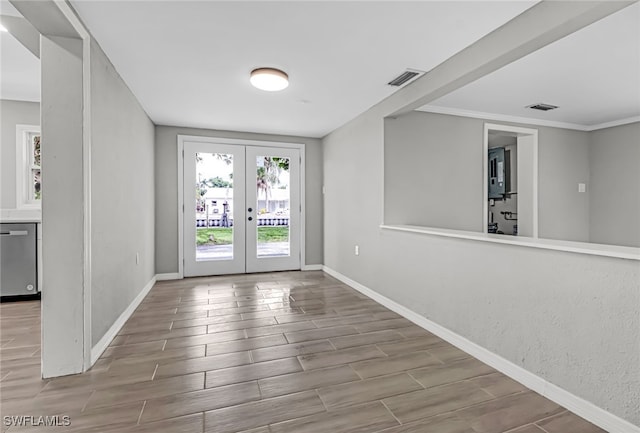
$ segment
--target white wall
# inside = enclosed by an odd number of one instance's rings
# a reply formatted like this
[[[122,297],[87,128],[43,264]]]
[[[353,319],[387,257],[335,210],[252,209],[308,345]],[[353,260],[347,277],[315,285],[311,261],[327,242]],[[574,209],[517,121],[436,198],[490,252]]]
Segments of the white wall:
[[[161,126],[157,126],[155,134],[156,149],[155,154],[155,168],[157,175],[155,181],[156,202],[155,207],[156,223],[156,270],[157,274],[178,272],[178,228],[177,209],[178,205],[177,154],[177,135],[187,135],[297,143],[304,143],[306,159],[305,199],[306,229],[305,237],[306,249],[306,264],[322,264],[323,252],[322,161],[322,150],[320,140],[311,138],[270,135]]]
[[[92,39],[91,50],[91,98],[92,138],[91,165],[92,201],[91,205],[92,227],[91,236],[92,256],[92,345],[96,344],[117,319],[155,275],[155,259],[154,126],[133,95],[96,42]],[[139,254],[139,265],[135,262]]]
[[[390,163],[383,158],[396,153],[384,147],[383,115],[396,108],[394,100],[386,100],[332,133],[323,139],[325,182],[325,230],[324,237],[325,265],[478,344],[562,388],[632,423],[640,425],[640,414],[637,410],[640,392],[640,327],[640,268],[636,261],[424,235],[380,230],[385,199],[393,199],[384,188],[384,176],[404,176],[401,164],[383,175],[382,167],[388,168]],[[413,160],[424,162],[430,153],[415,145],[411,148],[401,148]],[[540,128],[540,142],[556,142],[555,138],[571,134],[563,130],[547,131]],[[474,135],[481,149],[482,127],[479,121]],[[427,201],[439,201],[441,194],[426,197]],[[355,244],[360,245],[360,256],[353,254]],[[499,264],[500,278],[496,278],[496,264]],[[481,198],[481,188],[479,180],[476,189]]]
[[[14,209],[16,206],[16,124],[40,125],[40,104],[36,102],[17,101],[7,100],[0,100],[0,209]]]
[[[588,186],[590,193],[590,234],[591,242],[640,247],[640,122],[596,131],[591,134],[590,151],[590,182]]]

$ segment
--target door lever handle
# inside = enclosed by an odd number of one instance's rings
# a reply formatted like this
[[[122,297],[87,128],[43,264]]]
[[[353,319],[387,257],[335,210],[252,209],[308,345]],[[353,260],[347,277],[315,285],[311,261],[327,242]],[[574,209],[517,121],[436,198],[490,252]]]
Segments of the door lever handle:
[[[28,231],[25,230],[21,231],[11,230],[8,232],[4,232],[0,233],[0,236],[26,236],[28,235]]]

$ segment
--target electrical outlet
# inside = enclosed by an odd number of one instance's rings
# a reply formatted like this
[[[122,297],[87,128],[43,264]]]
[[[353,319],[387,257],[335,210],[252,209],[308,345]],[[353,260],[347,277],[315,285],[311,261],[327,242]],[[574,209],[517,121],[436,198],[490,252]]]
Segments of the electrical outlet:
[[[359,256],[359,246],[357,245],[355,245],[355,255],[358,256]]]
[[[586,184],[584,183],[579,183],[578,186],[578,192],[582,193],[586,192]]]

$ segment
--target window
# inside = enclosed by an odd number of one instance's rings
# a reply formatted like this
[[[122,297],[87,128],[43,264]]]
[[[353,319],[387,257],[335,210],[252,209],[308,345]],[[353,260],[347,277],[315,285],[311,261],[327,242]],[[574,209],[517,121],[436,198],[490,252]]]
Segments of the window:
[[[16,208],[36,208],[40,207],[42,193],[41,188],[42,184],[41,175],[41,135],[39,126],[27,125],[17,125],[16,130],[16,160],[17,164],[16,169]]]

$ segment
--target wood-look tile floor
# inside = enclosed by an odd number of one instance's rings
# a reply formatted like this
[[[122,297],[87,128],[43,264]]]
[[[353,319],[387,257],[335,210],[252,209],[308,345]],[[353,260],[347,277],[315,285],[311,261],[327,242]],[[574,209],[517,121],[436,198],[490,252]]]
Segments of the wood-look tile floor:
[[[71,426],[20,428],[3,426],[3,431],[149,432],[354,433],[587,433],[603,431],[512,380],[322,272],[289,272],[189,279],[157,283],[94,367],[87,373],[48,380],[40,380],[39,302],[0,304],[0,388],[2,416],[21,415],[69,415]]]

